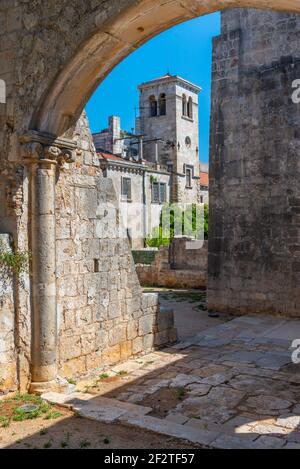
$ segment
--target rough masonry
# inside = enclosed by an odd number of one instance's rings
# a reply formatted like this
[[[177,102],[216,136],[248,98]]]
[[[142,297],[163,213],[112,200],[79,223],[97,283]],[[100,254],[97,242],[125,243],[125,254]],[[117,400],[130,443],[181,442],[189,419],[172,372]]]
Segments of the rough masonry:
[[[173,288],[185,288],[189,289],[204,288],[207,286],[208,250],[208,244],[206,240],[200,247],[199,242],[186,237],[174,237],[170,246],[161,246],[158,251],[135,251],[135,256],[138,258],[136,268],[138,277],[142,286],[153,286]],[[143,257],[149,257],[154,254],[154,260],[150,263],[145,263],[141,262]]]
[[[300,56],[299,51],[300,29],[300,16],[253,10],[236,9],[222,13],[222,34],[214,40],[210,164],[210,216],[208,303],[210,308],[238,313],[259,312],[300,316],[300,264],[299,260],[300,250],[300,188],[299,144],[300,106],[292,102],[292,82],[300,76]]]
[[[271,8],[300,12],[299,0],[177,0],[72,0],[34,0],[0,0],[0,79],[6,83],[6,103],[0,102],[0,185],[1,203],[0,232],[12,235],[14,250],[32,251],[31,275],[16,283],[14,313],[17,338],[15,343],[17,371],[9,388],[27,389],[31,381],[33,389],[38,390],[52,383],[60,369],[67,373],[67,362],[79,359],[78,350],[90,350],[85,357],[91,356],[98,351],[90,345],[96,319],[84,320],[83,340],[75,339],[81,327],[79,317],[76,324],[66,324],[67,312],[72,310],[72,300],[64,306],[64,296],[87,294],[88,284],[80,285],[92,266],[88,261],[85,267],[83,254],[89,250],[83,234],[77,236],[77,241],[68,241],[68,223],[73,221],[73,232],[81,230],[74,224],[83,222],[80,203],[64,217],[65,206],[83,196],[93,209],[93,197],[110,197],[110,188],[102,186],[93,166],[82,162],[84,158],[92,158],[91,153],[77,145],[74,131],[85,104],[95,88],[118,62],[144,42],[170,26],[217,9],[237,6]],[[234,282],[247,280],[244,306],[240,311],[255,310],[277,311],[296,315],[298,297],[294,287],[297,274],[297,249],[291,254],[292,242],[277,238],[262,245],[260,238],[251,235],[252,254],[251,264],[242,261],[248,256],[249,247],[241,233],[249,232],[242,220],[250,205],[265,199],[265,181],[276,181],[274,165],[262,155],[261,160],[270,173],[259,173],[253,168],[247,176],[254,183],[260,176],[264,190],[253,192],[245,189],[245,177],[239,180],[241,198],[229,194],[225,202],[217,202],[228,179],[225,160],[221,161],[217,152],[210,171],[212,179],[212,207],[209,269],[212,306],[239,311],[237,304],[243,293]],[[297,213],[297,169],[295,165],[296,127],[299,112],[297,107],[291,108],[289,98],[290,82],[297,72],[297,65],[282,65],[283,82],[280,95],[274,90],[274,99],[281,100],[288,108],[279,107],[283,114],[271,121],[268,113],[256,114],[259,123],[266,125],[260,137],[261,146],[270,140],[273,150],[284,154],[285,178],[279,177],[273,191],[292,190],[289,204],[267,198],[264,220],[259,227],[271,230],[274,214],[279,227],[283,228],[283,220],[286,216],[285,233],[292,237]],[[243,80],[238,58],[239,39],[233,34],[232,45],[224,55],[218,87],[227,86],[247,97],[253,105],[256,98],[250,99],[249,77]],[[292,266],[285,276],[285,293],[279,298],[279,287],[283,279],[278,262],[280,257],[272,253],[281,248]],[[113,245],[117,267],[108,266],[108,273],[113,276],[114,269],[122,273],[121,262],[127,263],[126,247]],[[75,257],[65,272],[57,259],[57,252],[63,253],[63,242]],[[273,144],[266,128],[272,122],[283,136],[284,149],[279,152],[280,143]],[[271,260],[268,265],[269,273],[264,284],[257,272],[263,271],[265,257],[259,255],[266,245]],[[238,135],[239,126],[249,124],[245,106],[240,106],[239,121],[230,128]],[[127,294],[134,300],[138,295],[131,283],[133,278],[129,270]],[[223,133],[224,119],[218,119],[218,131],[220,150],[223,136],[231,134]],[[68,339],[76,352],[67,358],[63,343]],[[272,82],[271,70],[262,74],[259,86],[263,87],[269,73]],[[67,279],[76,260],[74,284]],[[281,50],[274,60],[280,63],[280,58],[291,54]],[[272,274],[272,295],[265,294]],[[230,223],[233,206],[238,226]],[[64,197],[61,188],[62,180],[68,181]],[[265,295],[259,299],[250,294],[250,287],[258,295]],[[271,49],[278,52],[278,44],[274,41]],[[286,177],[291,166],[294,176]],[[270,65],[271,59],[258,65]],[[240,149],[249,143],[242,140]],[[124,319],[129,310],[120,313]],[[227,105],[224,97],[219,105]],[[280,119],[285,123],[282,129],[279,124]],[[130,314],[138,311],[136,304]],[[88,306],[85,318],[91,314]],[[81,309],[87,307],[79,302]],[[264,214],[261,209],[260,221]],[[96,257],[94,267],[97,271]]]

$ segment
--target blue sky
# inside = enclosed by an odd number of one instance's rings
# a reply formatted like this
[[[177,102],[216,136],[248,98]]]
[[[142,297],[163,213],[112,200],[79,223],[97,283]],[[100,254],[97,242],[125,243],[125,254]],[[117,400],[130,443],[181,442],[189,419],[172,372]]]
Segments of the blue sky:
[[[121,62],[100,85],[87,104],[86,108],[92,131],[95,132],[107,127],[107,120],[109,115],[119,115],[121,119],[121,127],[129,131],[134,127],[135,115],[135,107],[138,107],[138,92],[137,87],[140,83],[162,76],[168,71],[172,74],[177,74],[201,86],[202,90],[199,97],[199,120],[200,160],[204,163],[208,161],[209,141],[210,94],[211,82],[212,37],[220,34],[220,12],[191,20],[174,27],[162,33],[149,41]]]

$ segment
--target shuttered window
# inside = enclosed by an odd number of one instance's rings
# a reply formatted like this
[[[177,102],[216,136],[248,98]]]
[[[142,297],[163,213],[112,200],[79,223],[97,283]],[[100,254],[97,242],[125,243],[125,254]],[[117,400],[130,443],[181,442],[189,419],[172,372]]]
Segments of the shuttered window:
[[[167,200],[167,194],[166,183],[153,182],[152,185],[152,203],[165,203]]]
[[[122,177],[121,186],[122,201],[131,201],[131,179],[126,177]]]

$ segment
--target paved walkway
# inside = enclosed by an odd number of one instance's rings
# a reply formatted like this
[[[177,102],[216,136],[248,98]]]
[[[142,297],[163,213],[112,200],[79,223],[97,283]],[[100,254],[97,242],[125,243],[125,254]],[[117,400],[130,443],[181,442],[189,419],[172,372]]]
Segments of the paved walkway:
[[[160,304],[165,307],[173,309],[174,312],[175,326],[178,332],[178,337],[180,341],[192,337],[197,333],[219,324],[223,323],[230,318],[225,315],[218,315],[218,317],[209,317],[206,307],[206,290],[192,290],[160,289],[158,288],[154,290],[159,294]]]
[[[101,375],[88,384],[87,392],[81,392],[70,395],[49,394],[45,396],[48,400],[70,406],[86,417],[107,422],[120,422],[168,435],[186,439],[199,445],[217,448],[300,448],[300,366],[291,362],[291,341],[300,337],[300,321],[261,316],[244,316],[209,328],[173,346],[111,368],[107,374]]]

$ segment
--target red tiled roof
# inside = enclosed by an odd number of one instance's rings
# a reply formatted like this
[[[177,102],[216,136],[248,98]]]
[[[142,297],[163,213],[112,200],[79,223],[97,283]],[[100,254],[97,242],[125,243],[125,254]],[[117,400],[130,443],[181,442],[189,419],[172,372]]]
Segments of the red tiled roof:
[[[105,160],[109,160],[121,162],[127,164],[137,164],[138,162],[126,160],[127,159],[123,158],[120,156],[109,153],[102,152],[98,152],[97,155],[101,158]]]
[[[209,184],[209,177],[208,173],[204,172],[201,171],[200,174],[200,184],[204,186],[208,186]]]

